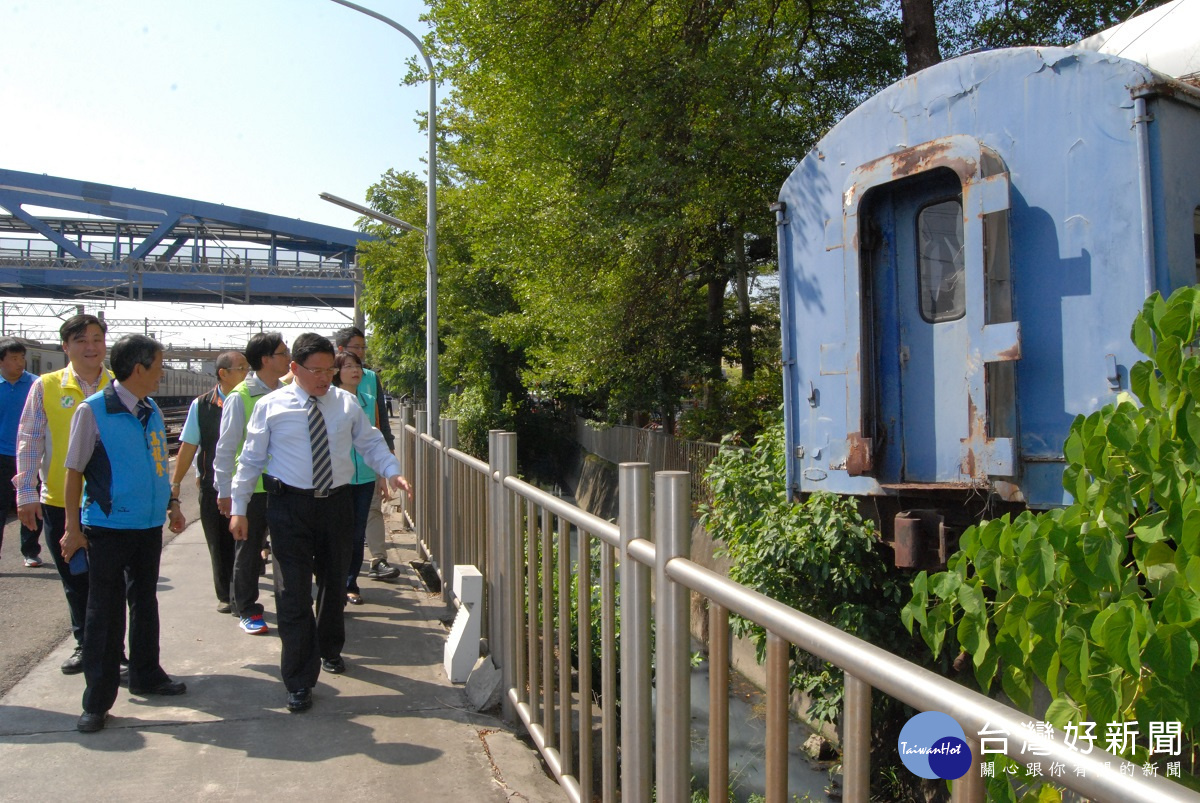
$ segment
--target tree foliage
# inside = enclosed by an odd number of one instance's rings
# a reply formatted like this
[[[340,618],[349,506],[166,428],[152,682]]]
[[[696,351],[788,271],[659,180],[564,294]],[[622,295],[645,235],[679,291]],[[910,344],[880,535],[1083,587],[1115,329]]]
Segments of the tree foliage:
[[[773,269],[774,220],[767,209],[787,175],[826,130],[859,102],[905,74],[905,35],[939,43],[944,56],[980,45],[1061,41],[1113,20],[1131,5],[1107,0],[1046,4],[944,0],[933,4],[937,31],[906,10],[929,2],[818,0],[802,4],[754,0],[430,0],[428,48],[446,92],[439,113],[439,233],[441,376],[451,402],[470,387],[473,409],[520,410],[530,396],[568,399],[594,417],[615,421],[657,412],[668,426],[685,398],[702,408],[693,428],[710,433],[730,430],[721,410],[744,422],[776,404],[768,394],[730,387],[728,367],[749,384],[779,384],[777,352],[779,337],[767,293]],[[424,266],[419,236],[405,233],[369,247],[367,292],[374,333],[372,352],[398,387],[420,389],[423,370]],[[411,220],[425,219],[419,178],[388,173],[367,197]],[[424,69],[413,61],[409,81],[425,81]]]

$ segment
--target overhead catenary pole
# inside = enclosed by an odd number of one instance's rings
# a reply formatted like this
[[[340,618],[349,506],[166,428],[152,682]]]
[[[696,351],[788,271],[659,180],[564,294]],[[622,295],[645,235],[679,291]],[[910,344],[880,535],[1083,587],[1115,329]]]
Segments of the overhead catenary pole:
[[[436,83],[433,65],[420,39],[406,28],[393,20],[374,11],[347,0],[331,0],[334,2],[379,20],[400,32],[410,39],[417,48],[426,64],[429,74],[427,217],[425,239],[427,274],[426,344],[427,354],[426,359],[427,433],[436,439],[439,419],[437,310],[436,215]]]

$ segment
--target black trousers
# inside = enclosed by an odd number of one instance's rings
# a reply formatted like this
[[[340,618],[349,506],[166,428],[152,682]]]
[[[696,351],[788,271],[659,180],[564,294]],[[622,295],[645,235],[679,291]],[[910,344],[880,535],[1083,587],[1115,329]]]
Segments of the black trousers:
[[[76,575],[71,574],[67,563],[63,558],[60,542],[65,530],[65,508],[42,504],[43,524],[46,545],[60,576],[70,613],[72,633],[78,644],[82,645],[85,628],[85,623],[89,592],[89,571]]]
[[[266,511],[268,495],[264,492],[252,494],[247,510],[248,528],[248,538],[244,541],[234,541],[234,550],[232,580],[232,613],[240,618],[262,616],[264,608],[259,601],[259,584],[263,562],[261,553],[266,539],[267,529]],[[226,536],[232,541],[230,533],[226,530]]]
[[[234,568],[235,542],[229,529],[230,519],[220,513],[217,503],[217,493],[215,488],[207,489],[202,487],[199,496],[199,514],[210,557],[215,594],[220,603],[230,603]]]
[[[160,527],[137,530],[120,530],[85,526],[84,533],[88,540],[89,586],[82,656],[86,688],[83,695],[83,711],[90,713],[105,713],[112,707],[119,690],[120,668],[126,630],[125,607],[128,599],[130,657],[129,678],[130,688],[150,688],[170,679],[160,666],[157,588],[162,547],[162,531]]]
[[[275,568],[275,593],[279,635],[282,643],[281,674],[288,692],[313,687],[320,673],[320,659],[339,657],[345,641],[344,608],[346,600],[345,583],[348,567],[353,518],[352,495],[345,489],[333,496],[319,499],[286,492],[269,494],[267,510]],[[316,616],[313,612],[312,585],[314,574],[317,583]]]
[[[3,541],[3,527],[7,522],[10,509],[15,518],[17,513],[16,494],[12,481],[16,474],[16,456],[0,454],[0,548]],[[39,540],[42,528],[40,524],[33,530],[26,528],[22,523],[19,527],[20,533],[20,551],[24,558],[39,558],[41,548]]]

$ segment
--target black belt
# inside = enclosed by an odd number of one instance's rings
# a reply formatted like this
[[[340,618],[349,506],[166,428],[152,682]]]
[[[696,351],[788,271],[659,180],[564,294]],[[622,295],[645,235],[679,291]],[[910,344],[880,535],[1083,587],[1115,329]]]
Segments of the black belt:
[[[291,486],[272,476],[263,474],[263,481],[264,489],[273,494],[281,494],[285,493],[315,498],[326,498],[335,496],[347,490],[350,486],[345,484],[326,490],[308,489]]]

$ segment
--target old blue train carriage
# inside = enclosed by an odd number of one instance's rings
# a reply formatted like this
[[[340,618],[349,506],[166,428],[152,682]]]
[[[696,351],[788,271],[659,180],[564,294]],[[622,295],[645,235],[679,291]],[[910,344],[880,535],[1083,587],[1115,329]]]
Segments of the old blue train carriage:
[[[1073,418],[1113,401],[1128,387],[1128,367],[1140,357],[1129,339],[1130,324],[1148,294],[1197,283],[1200,218],[1200,90],[1132,60],[1083,47],[1003,49],[965,55],[905,78],[859,106],[826,135],[787,179],[775,207],[779,241],[789,487],[795,495],[823,491],[859,496],[895,547],[898,566],[933,566],[944,560],[965,524],[1009,507],[1042,508],[1064,504],[1062,446]]]

